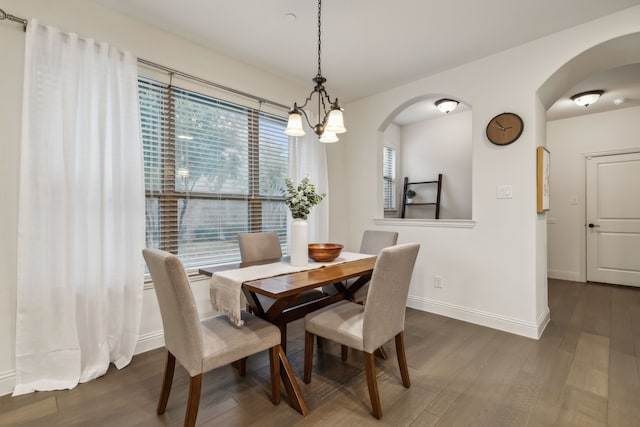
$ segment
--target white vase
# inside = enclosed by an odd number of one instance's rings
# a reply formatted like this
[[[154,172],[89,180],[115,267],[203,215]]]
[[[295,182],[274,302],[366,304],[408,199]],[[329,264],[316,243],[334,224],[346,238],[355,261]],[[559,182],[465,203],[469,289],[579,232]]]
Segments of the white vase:
[[[291,225],[291,233],[290,240],[291,244],[290,251],[290,262],[292,266],[306,266],[308,263],[308,221],[301,219],[294,219]]]

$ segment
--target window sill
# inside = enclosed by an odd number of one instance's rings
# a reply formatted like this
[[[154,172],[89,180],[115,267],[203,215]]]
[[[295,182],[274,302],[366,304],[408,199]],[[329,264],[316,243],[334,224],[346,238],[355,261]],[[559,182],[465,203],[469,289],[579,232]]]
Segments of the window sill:
[[[189,272],[187,273],[189,281],[192,282],[201,281],[209,279],[209,277],[205,275],[199,274],[196,269],[196,271]],[[151,279],[147,274],[144,279],[144,285],[143,289],[146,290],[153,289],[154,287],[153,281]]]
[[[413,219],[391,218],[374,218],[373,221],[375,225],[392,226],[426,227],[439,228],[474,228],[476,224],[476,220],[455,220],[441,219],[437,220],[431,219]]]

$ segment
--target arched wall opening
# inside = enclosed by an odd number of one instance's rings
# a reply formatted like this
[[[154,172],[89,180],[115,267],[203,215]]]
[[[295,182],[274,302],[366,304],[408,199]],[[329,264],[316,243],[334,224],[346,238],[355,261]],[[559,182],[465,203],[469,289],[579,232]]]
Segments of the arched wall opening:
[[[378,146],[382,156],[381,168],[379,172],[380,179],[383,183],[383,191],[379,192],[380,204],[383,208],[385,218],[424,219],[428,220],[435,219],[436,206],[432,204],[437,200],[437,184],[411,184],[406,188],[416,192],[412,203],[405,203],[404,190],[404,180],[411,182],[435,181],[442,173],[442,181],[439,210],[439,219],[472,219],[472,181],[471,177],[472,143],[472,111],[470,106],[458,97],[449,94],[431,93],[409,99],[390,112],[378,129]],[[443,113],[436,107],[435,102],[444,98],[457,100],[460,104],[450,113]],[[390,172],[393,176],[393,184],[389,178]]]

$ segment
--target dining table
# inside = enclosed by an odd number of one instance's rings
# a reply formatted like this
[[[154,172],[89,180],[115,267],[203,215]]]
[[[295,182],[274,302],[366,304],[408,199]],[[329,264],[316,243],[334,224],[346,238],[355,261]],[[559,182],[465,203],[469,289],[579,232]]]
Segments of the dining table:
[[[377,256],[367,255],[358,259],[319,264],[308,269],[269,277],[256,278],[242,282],[241,289],[247,301],[250,311],[280,328],[291,320],[299,319],[308,313],[342,300],[352,300],[356,291],[370,281]],[[286,349],[286,342],[282,342],[283,351],[280,357],[282,379],[292,407],[305,416],[309,412],[285,353]],[[234,263],[200,268],[199,273],[210,277],[217,273],[258,265],[290,262],[288,257],[265,260],[254,262]],[[332,284],[338,293],[293,306],[294,299],[303,292]],[[264,308],[256,294],[264,295],[276,301],[268,307]],[[357,278],[355,282],[348,287],[344,285],[345,280]]]

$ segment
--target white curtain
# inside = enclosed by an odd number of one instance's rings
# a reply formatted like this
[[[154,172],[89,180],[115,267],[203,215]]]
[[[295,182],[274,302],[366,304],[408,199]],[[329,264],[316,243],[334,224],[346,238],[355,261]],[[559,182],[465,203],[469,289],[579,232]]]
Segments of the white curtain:
[[[317,193],[326,193],[326,198],[319,204],[311,208],[308,222],[309,226],[309,243],[328,242],[329,234],[329,193],[327,165],[325,144],[318,141],[318,136],[305,124],[305,135],[300,137],[289,137],[289,175],[297,185],[305,176],[309,176],[310,180],[316,187]]]
[[[33,20],[27,25],[19,202],[16,343],[16,384],[14,395],[40,390],[66,389],[103,375],[112,361],[120,369],[131,361],[140,323],[143,284],[143,265],[141,254],[144,242],[144,184],[137,90],[137,60],[132,55],[91,39],[80,39],[76,34],[65,34],[54,28],[42,26]]]

